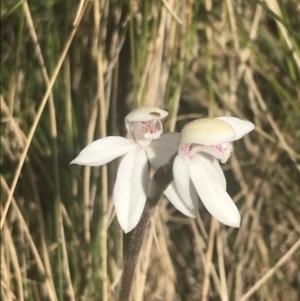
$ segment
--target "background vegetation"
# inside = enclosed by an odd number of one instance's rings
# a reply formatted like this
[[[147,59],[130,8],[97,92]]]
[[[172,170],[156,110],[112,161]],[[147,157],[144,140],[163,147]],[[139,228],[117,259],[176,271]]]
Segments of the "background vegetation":
[[[283,300],[296,301],[300,299],[300,184],[300,5],[298,0],[224,1],[166,0],[157,1],[117,0],[72,1],[4,0],[1,4],[1,243],[1,300],[115,300],[122,268],[122,232],[115,218],[111,197],[118,161],[101,169],[69,165],[70,161],[91,141],[107,135],[125,135],[124,116],[139,104],[156,105],[171,112],[165,123],[165,131],[179,131],[185,123],[196,118],[230,115],[253,121],[257,129],[236,144],[234,153],[224,168],[228,182],[228,191],[236,202],[242,216],[241,229],[234,229],[218,224],[202,206],[196,219],[190,219],[177,212],[166,199],[160,203],[153,218],[138,266],[132,300],[181,300],[186,301],[203,300],[266,301]]]

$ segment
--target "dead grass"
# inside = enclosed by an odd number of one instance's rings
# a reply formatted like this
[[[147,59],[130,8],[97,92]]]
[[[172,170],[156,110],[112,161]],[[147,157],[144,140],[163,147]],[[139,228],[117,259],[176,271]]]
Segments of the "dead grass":
[[[229,193],[237,203],[242,216],[242,227],[238,230],[219,225],[202,207],[195,220],[184,217],[166,200],[159,205],[144,245],[138,266],[132,300],[198,300],[247,301],[299,300],[300,221],[300,75],[299,4],[295,1],[199,1],[80,1],[76,3],[69,1],[6,1],[1,8],[1,62],[2,66],[1,119],[1,300],[115,300],[122,267],[122,233],[114,217],[111,195],[117,166],[117,161],[101,169],[68,165],[80,150],[91,141],[107,135],[125,135],[123,118],[135,105],[146,104],[163,107],[171,113],[165,123],[166,131],[180,130],[185,123],[193,119],[208,116],[231,115],[254,121],[257,130],[235,144],[235,153],[225,167]]]

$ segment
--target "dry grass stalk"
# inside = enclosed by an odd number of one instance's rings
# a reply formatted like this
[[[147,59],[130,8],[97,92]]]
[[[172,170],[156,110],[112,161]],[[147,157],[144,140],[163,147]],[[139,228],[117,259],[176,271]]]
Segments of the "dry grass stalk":
[[[153,221],[157,239],[150,233],[142,254],[132,300],[199,300],[202,295],[209,300],[299,300],[299,273],[300,193],[299,182],[300,160],[300,105],[300,51],[299,38],[294,34],[300,30],[298,1],[245,2],[229,0],[218,3],[208,0],[203,3],[196,1],[82,1],[75,4],[70,2],[19,2],[15,6],[5,1],[2,16],[2,46],[1,137],[2,191],[0,224],[3,236],[1,294],[2,300],[99,300],[114,300],[117,294],[122,264],[122,248],[121,231],[115,219],[111,194],[118,163],[109,164],[107,169],[68,167],[69,163],[84,146],[94,140],[107,135],[125,135],[123,117],[137,104],[158,105],[171,113],[165,123],[165,130],[179,131],[187,121],[208,116],[233,115],[256,123],[256,131],[235,145],[235,151],[227,165],[223,166],[227,179],[229,192],[240,209],[242,221],[239,231],[225,227],[214,228],[207,212],[202,207],[195,221],[180,215],[167,201],[161,202]]]

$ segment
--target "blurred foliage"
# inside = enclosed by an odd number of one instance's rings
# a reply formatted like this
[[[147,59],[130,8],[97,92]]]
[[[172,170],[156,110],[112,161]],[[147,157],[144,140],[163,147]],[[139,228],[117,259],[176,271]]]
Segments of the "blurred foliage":
[[[132,300],[200,300],[261,300],[283,300],[296,301],[300,299],[300,252],[287,253],[300,239],[300,47],[300,8],[298,0],[239,1],[235,0],[213,1],[174,0],[164,1],[95,0],[83,5],[83,17],[79,24],[73,25],[80,1],[23,1],[4,0],[1,5],[1,219],[5,217],[1,242],[1,300],[115,300],[122,269],[122,233],[115,218],[111,197],[118,161],[108,165],[108,174],[99,168],[69,166],[69,162],[90,142],[105,135],[125,135],[124,118],[129,111],[141,104],[158,106],[169,111],[164,131],[179,131],[187,121],[208,116],[232,115],[255,122],[257,130],[235,144],[234,154],[224,168],[227,177],[229,193],[237,203],[242,216],[241,229],[233,229],[211,222],[211,218],[203,206],[195,220],[183,216],[165,199],[159,205],[143,249],[136,277]],[[285,255],[288,261],[247,299],[241,297]],[[62,53],[71,37],[72,31],[76,32],[59,72],[55,74]],[[44,110],[42,104],[52,77],[55,81]],[[10,204],[6,202],[15,177],[18,181]],[[16,170],[23,154],[27,155],[20,173]],[[108,176],[108,195],[102,186]],[[29,139],[31,129],[35,135]],[[210,256],[212,264],[209,275]]]

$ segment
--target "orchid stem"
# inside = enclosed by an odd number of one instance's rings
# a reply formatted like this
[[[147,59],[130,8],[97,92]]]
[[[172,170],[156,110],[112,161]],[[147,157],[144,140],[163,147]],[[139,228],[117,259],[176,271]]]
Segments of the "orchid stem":
[[[123,235],[123,270],[119,294],[118,301],[129,301],[132,286],[136,267],[139,255],[151,217],[164,191],[173,180],[172,167],[175,156],[167,163],[161,166],[157,169],[149,185],[147,202],[140,220],[137,226],[130,232]]]
[[[145,237],[149,222],[154,211],[155,207],[150,207],[149,204],[146,204],[142,217],[139,223],[135,229],[128,233],[123,235],[124,246],[124,250],[123,254],[124,258],[124,264],[122,277],[121,282],[121,286],[119,294],[119,301],[129,301],[130,294],[135,272],[139,254]]]

